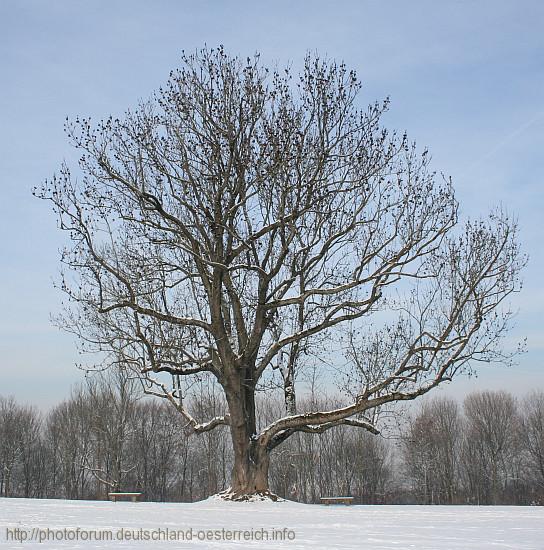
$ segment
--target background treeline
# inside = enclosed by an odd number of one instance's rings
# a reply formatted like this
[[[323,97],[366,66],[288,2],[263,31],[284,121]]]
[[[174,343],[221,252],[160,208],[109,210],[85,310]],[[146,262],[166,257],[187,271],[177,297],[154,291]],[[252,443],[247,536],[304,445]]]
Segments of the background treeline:
[[[473,392],[460,404],[450,398],[438,397],[412,407],[413,413],[387,431],[388,437],[375,436],[356,428],[336,428],[319,435],[301,433],[289,440],[274,453],[271,469],[271,486],[278,495],[305,502],[318,502],[320,495],[353,495],[359,503],[496,504],[544,504],[544,392],[534,392],[519,401],[507,392]],[[231,465],[230,439],[224,427],[200,436],[189,436],[184,429],[183,421],[171,405],[157,400],[141,399],[134,382],[120,374],[91,377],[66,400],[45,414],[16,402],[13,398],[0,398],[0,496],[81,499],[103,499],[110,490],[141,491],[147,500],[168,501],[195,501],[228,487]],[[223,408],[220,398],[203,382],[191,404],[195,417],[205,418],[220,414]],[[274,410],[282,404],[267,400],[263,405],[263,423],[274,416]],[[311,407],[311,400],[334,404],[322,394],[312,394],[302,406]]]

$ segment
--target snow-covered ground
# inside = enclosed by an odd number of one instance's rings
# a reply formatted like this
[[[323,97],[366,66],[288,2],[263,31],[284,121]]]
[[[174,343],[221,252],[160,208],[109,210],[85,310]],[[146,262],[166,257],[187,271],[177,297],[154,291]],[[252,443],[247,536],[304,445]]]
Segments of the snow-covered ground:
[[[544,549],[544,508],[540,507],[390,506],[329,506],[305,505],[288,502],[275,503],[227,503],[211,499],[193,504],[179,504],[45,500],[0,499],[0,549],[42,548],[46,550],[61,549],[145,548],[254,549],[260,548],[281,549],[315,548],[320,549],[407,550],[478,550],[495,549],[530,550]],[[138,537],[150,539],[142,541],[131,540]],[[108,537],[112,540],[88,540]]]

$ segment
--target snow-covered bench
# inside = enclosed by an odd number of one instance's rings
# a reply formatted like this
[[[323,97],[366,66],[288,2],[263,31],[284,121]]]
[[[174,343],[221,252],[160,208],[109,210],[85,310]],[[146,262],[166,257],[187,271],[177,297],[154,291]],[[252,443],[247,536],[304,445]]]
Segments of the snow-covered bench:
[[[109,492],[108,495],[111,501],[115,502],[119,499],[127,498],[132,500],[132,502],[137,502],[143,494],[139,492]]]
[[[333,504],[340,504],[351,505],[354,499],[354,497],[348,496],[342,496],[340,497],[321,497],[320,499],[321,503],[326,505]]]

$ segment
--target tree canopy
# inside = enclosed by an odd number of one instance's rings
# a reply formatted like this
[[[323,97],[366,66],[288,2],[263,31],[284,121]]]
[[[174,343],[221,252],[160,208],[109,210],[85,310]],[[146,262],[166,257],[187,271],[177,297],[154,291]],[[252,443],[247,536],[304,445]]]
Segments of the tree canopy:
[[[360,80],[344,65],[309,54],[298,76],[289,69],[267,69],[257,55],[246,59],[230,56],[221,47],[183,56],[181,66],[151,98],[119,118],[110,117],[96,123],[82,117],[65,124],[72,145],[82,152],[76,176],[67,164],[36,193],[50,202],[70,243],[63,252],[61,286],[71,301],[61,323],[79,336],[84,350],[103,353],[105,361],[128,366],[141,381],[144,391],[167,399],[179,410],[187,429],[199,432],[230,425],[235,459],[230,497],[266,492],[269,452],[296,431],[320,432],[345,423],[377,432],[371,412],[384,403],[415,398],[478,362],[507,359],[499,345],[511,318],[506,299],[520,288],[519,274],[525,260],[518,246],[516,223],[500,209],[479,220],[458,222],[458,207],[451,181],[432,172],[428,151],[419,151],[406,135],[388,131],[380,121],[389,100],[362,109],[359,102]],[[302,368],[332,361],[345,389],[345,406],[331,410],[297,410],[296,392]],[[210,419],[195,419],[184,406],[183,394],[189,380],[206,375],[225,390],[226,414]],[[267,426],[258,426],[255,394],[259,391],[283,391],[286,414]]]

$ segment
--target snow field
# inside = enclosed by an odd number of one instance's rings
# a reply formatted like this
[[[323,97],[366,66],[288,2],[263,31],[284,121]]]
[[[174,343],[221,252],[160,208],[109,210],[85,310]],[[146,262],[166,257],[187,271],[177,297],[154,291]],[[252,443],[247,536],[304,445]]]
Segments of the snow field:
[[[23,499],[0,499],[0,549],[27,548],[49,550],[103,549],[107,548],[132,549],[151,548],[155,549],[182,548],[209,549],[294,549],[432,550],[544,550],[544,507],[392,506],[331,506],[307,505],[290,502],[271,503],[267,502],[232,503],[211,499],[193,504],[47,500]]]

